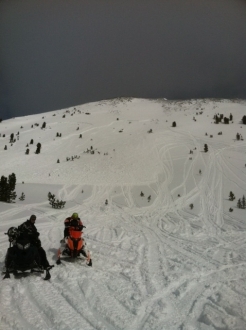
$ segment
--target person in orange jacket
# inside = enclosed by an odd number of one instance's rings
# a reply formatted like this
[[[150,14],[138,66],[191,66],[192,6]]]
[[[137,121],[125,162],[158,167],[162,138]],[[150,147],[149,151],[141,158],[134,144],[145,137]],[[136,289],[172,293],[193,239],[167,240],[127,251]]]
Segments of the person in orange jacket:
[[[61,263],[60,259],[60,255],[65,255],[68,253],[69,256],[69,253],[67,245],[67,238],[69,235],[69,229],[70,227],[74,227],[76,231],[82,231],[83,228],[86,228],[83,224],[77,213],[73,213],[71,217],[66,218],[64,222],[65,227],[64,230],[64,238],[60,241],[61,245],[61,246],[58,251],[58,259],[56,263],[59,264]],[[85,240],[81,237],[83,243],[82,244],[81,254],[88,259],[88,266],[92,266],[92,262],[90,254],[90,252],[87,248]]]
[[[78,213],[73,213],[72,216],[66,218],[64,222],[64,227],[65,225],[64,232],[64,237],[61,242],[65,242],[65,238],[69,236],[69,228],[71,227],[75,227],[77,230],[82,231],[83,228],[85,227],[82,222],[78,215]]]

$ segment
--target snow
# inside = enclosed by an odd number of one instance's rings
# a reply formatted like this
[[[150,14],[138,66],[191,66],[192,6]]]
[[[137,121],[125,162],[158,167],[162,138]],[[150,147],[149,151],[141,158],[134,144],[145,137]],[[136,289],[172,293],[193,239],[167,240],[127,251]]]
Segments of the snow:
[[[50,263],[55,264],[57,250],[63,234],[63,220],[74,212],[78,212],[85,226],[84,236],[92,255],[93,266],[89,267],[84,263],[64,261],[51,270],[51,280],[43,282],[43,275],[13,276],[0,282],[0,329],[9,330],[56,330],[124,329],[135,330],[213,330],[246,330],[246,214],[244,209],[237,208],[237,202],[246,192],[246,144],[244,140],[236,141],[236,133],[246,136],[246,125],[242,125],[241,120],[245,114],[246,103],[238,100],[197,100],[179,101],[120,98],[112,100],[101,101],[46,113],[10,119],[0,123],[0,175],[7,176],[14,172],[17,178],[16,192],[18,196],[15,203],[9,204],[0,202],[0,268],[4,267],[4,258],[9,244],[5,233],[9,227],[19,225],[33,214],[37,215],[36,224]],[[48,191],[65,201],[65,209],[52,209],[47,200]],[[215,124],[213,118],[217,112],[227,117],[232,113],[233,119],[229,125]],[[10,134],[19,132],[19,139],[11,145],[9,141]],[[35,154],[38,141],[42,145],[40,154]],[[233,201],[228,199],[231,190],[237,198]],[[23,191],[25,195],[25,201],[18,200]],[[29,156],[25,154],[27,143],[30,150]],[[204,153],[204,144],[208,144],[208,152]],[[47,128],[40,129],[44,121]],[[75,156],[74,161],[65,158]],[[177,127],[171,127],[175,120]],[[61,138],[55,135],[62,132]]]

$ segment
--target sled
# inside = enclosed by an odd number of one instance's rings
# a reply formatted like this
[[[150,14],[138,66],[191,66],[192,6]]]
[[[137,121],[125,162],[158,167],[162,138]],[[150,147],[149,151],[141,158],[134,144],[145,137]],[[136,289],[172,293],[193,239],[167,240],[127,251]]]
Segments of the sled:
[[[44,274],[44,272],[46,272],[45,277],[44,276],[43,280],[49,280],[51,277],[49,270],[55,266],[53,265],[48,267],[46,268],[48,269],[38,268],[40,267],[35,268],[31,268],[29,267],[26,269],[6,269],[1,273],[4,275],[3,279],[11,278],[9,274],[13,274],[15,278],[27,277],[28,276],[31,274],[36,273]]]
[[[4,276],[3,279],[10,278],[10,274],[13,274],[16,278],[18,275],[25,276],[31,273],[42,273],[46,272],[44,280],[49,280],[51,277],[49,270],[53,267],[53,265],[45,268],[40,264],[40,256],[38,250],[36,246],[31,244],[29,240],[25,239],[20,239],[19,237],[17,228],[11,227],[6,234],[9,238],[10,245],[7,251],[5,259],[5,269],[3,272]]]
[[[79,230],[78,229],[77,231],[75,227],[70,227],[69,230],[69,236],[65,238],[65,241],[61,240],[61,246],[58,250],[57,255],[57,259],[56,264],[59,265],[61,264],[61,260],[66,260],[66,259],[70,261],[78,260],[82,260],[82,261],[86,260],[88,266],[92,266],[92,262],[90,252],[86,247],[86,243],[82,237],[83,232]]]

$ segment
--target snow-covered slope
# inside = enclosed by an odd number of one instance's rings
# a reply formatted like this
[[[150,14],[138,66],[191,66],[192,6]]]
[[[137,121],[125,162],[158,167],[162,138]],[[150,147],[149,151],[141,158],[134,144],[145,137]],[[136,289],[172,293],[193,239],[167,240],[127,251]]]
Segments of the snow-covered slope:
[[[201,100],[177,101],[129,99],[103,101],[37,115],[15,118],[0,123],[0,175],[7,176],[14,172],[17,178],[16,192],[18,196],[15,204],[0,203],[0,266],[3,267],[5,254],[9,243],[4,233],[11,226],[18,226],[32,214],[37,214],[36,224],[50,263],[55,263],[57,249],[63,233],[63,220],[74,212],[78,212],[85,226],[84,235],[92,255],[93,267],[66,262],[51,271],[51,281],[44,281],[40,275],[0,280],[0,329],[9,330],[63,329],[82,330],[97,329],[114,330],[118,329],[201,330],[221,329],[246,330],[246,210],[237,208],[237,201],[246,194],[246,144],[243,139],[246,135],[246,125],[242,125],[241,120],[246,112],[246,102],[223,100]],[[58,210],[50,207],[47,197],[49,191],[66,202],[65,208]],[[234,117],[229,124],[214,124],[213,118],[216,113]],[[41,143],[41,154],[35,154],[37,143]],[[230,202],[228,198],[231,190],[237,199]],[[17,140],[11,145],[9,141],[12,132]],[[23,191],[25,195],[25,201],[18,200]],[[242,140],[236,140],[237,133],[241,134]],[[204,144],[208,144],[208,152],[204,152]],[[44,122],[47,128],[41,129]],[[29,155],[24,154],[29,148]]]

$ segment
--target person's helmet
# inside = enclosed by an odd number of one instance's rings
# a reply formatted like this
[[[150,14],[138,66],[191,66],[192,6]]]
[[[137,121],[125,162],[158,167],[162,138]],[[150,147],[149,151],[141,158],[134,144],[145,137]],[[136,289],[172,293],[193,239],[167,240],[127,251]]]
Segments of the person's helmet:
[[[78,219],[78,213],[73,213],[71,217],[73,218],[71,219]]]
[[[32,220],[36,220],[36,215],[31,215],[30,220],[29,218],[30,222]]]

